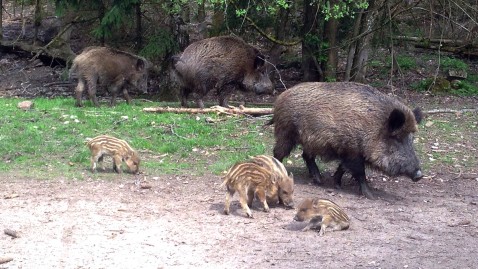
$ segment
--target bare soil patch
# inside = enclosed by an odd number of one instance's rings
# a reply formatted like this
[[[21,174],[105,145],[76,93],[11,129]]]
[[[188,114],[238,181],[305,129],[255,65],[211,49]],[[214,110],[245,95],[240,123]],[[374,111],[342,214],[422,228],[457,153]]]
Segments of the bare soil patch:
[[[308,197],[321,197],[331,199],[343,207],[352,219],[351,229],[344,231],[327,233],[322,238],[314,231],[300,232],[305,223],[293,222],[294,211],[278,207],[271,208],[271,213],[262,212],[259,203],[253,205],[254,220],[244,217],[236,196],[231,206],[232,215],[227,216],[222,213],[225,191],[220,187],[221,177],[214,175],[192,177],[187,175],[167,176],[147,176],[150,189],[142,189],[133,175],[122,175],[113,180],[75,180],[58,178],[46,181],[18,178],[13,175],[0,175],[1,227],[16,230],[21,237],[14,239],[5,234],[0,234],[0,254],[15,259],[1,267],[7,268],[252,268],[418,268],[476,268],[478,245],[478,229],[476,218],[478,209],[477,178],[450,178],[446,175],[436,175],[433,179],[427,178],[417,183],[401,178],[391,180],[373,172],[369,178],[379,197],[375,202],[357,195],[357,185],[351,181],[342,191],[331,189],[332,182],[328,182],[325,187],[310,185],[304,167],[287,167],[296,174],[296,202]]]

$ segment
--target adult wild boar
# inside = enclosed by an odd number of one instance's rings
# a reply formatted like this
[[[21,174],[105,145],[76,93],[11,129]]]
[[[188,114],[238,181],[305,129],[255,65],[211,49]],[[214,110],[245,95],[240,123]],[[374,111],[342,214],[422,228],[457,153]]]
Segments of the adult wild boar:
[[[76,105],[82,107],[81,97],[87,87],[89,99],[93,102],[95,106],[99,106],[96,96],[97,86],[100,85],[105,86],[112,96],[111,105],[115,105],[116,94],[121,90],[128,104],[132,102],[127,90],[127,86],[131,86],[147,94],[147,84],[149,63],[144,58],[122,51],[106,47],[91,46],[84,49],[81,54],[75,57],[70,72],[70,77],[74,72],[78,78],[78,84],[75,90],[76,98]]]
[[[336,186],[340,188],[342,175],[347,169],[359,183],[361,193],[370,199],[375,199],[366,182],[365,165],[382,171],[389,176],[404,175],[417,182],[422,176],[420,165],[413,146],[413,135],[417,130],[417,125],[421,120],[422,115],[418,108],[413,111],[396,99],[382,93],[370,86],[349,82],[325,83],[314,82],[299,84],[282,93],[275,102],[273,119],[275,140],[274,157],[281,161],[290,154],[291,150],[298,144],[302,145],[303,152],[302,156],[312,177],[317,184],[321,184],[321,177],[320,172],[315,162],[315,157],[320,156],[324,161],[339,160],[340,164],[334,176]]]
[[[183,51],[181,55],[173,57],[173,66],[181,85],[180,94],[181,102],[181,106],[187,107],[187,98],[192,93],[197,95],[197,104],[200,108],[204,108],[203,98],[211,89],[215,89],[219,96],[219,102],[221,106],[227,106],[227,100],[224,90],[225,86],[232,85],[239,85],[241,89],[252,91],[258,94],[269,93],[273,92],[273,85],[266,72],[264,56],[254,47],[249,45],[240,38],[229,36],[219,36],[198,41],[191,44]]]

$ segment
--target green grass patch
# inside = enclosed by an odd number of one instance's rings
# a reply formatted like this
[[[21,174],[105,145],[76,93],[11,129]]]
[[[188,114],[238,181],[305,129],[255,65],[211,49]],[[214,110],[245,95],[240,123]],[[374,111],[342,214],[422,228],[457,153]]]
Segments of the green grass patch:
[[[58,176],[81,178],[90,168],[90,153],[85,144],[87,138],[92,138],[101,134],[108,134],[128,141],[132,147],[140,152],[142,159],[141,169],[148,174],[190,174],[219,173],[227,169],[236,161],[243,160],[249,156],[271,152],[272,139],[270,130],[264,130],[262,126],[267,120],[210,114],[200,115],[164,113],[149,113],[141,111],[144,106],[165,106],[159,103],[141,103],[137,102],[130,106],[122,102],[113,108],[103,104],[100,108],[92,107],[88,101],[83,109],[75,107],[73,98],[43,99],[45,98],[34,99],[35,107],[29,111],[23,111],[17,108],[18,99],[0,99],[3,115],[0,119],[0,172],[16,171],[22,175],[43,178]],[[212,121],[204,121],[208,116]]]

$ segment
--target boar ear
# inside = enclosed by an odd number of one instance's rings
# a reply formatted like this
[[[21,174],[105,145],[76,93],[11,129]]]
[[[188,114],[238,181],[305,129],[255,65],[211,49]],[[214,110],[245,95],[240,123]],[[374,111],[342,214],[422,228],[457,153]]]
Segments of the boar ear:
[[[405,115],[401,110],[395,109],[390,113],[390,115],[388,119],[388,129],[390,133],[392,133],[404,126],[405,120]]]
[[[415,119],[418,125],[419,124],[420,124],[423,118],[423,114],[422,110],[418,107],[416,107],[413,111],[414,117],[415,115]]]
[[[144,62],[142,59],[138,59],[136,65],[136,69],[139,71],[143,70],[146,66],[145,60]]]
[[[255,49],[256,55],[254,62],[254,69],[256,69],[263,66],[265,62],[265,56],[259,52],[259,51]]]

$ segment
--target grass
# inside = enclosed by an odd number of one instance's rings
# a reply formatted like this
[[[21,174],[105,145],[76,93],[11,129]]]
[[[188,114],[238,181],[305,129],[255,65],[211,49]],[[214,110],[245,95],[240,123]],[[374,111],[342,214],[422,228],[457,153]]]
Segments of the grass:
[[[109,172],[93,174],[89,171],[89,151],[85,144],[86,139],[102,134],[108,134],[127,140],[140,154],[142,159],[141,170],[147,175],[157,176],[168,174],[197,176],[207,174],[220,174],[237,162],[259,154],[271,154],[274,142],[271,127],[263,127],[269,118],[254,118],[209,114],[201,115],[164,113],[164,114],[142,112],[142,108],[148,106],[164,106],[169,104],[135,102],[131,107],[122,102],[115,107],[103,105],[99,108],[92,107],[87,101],[86,107],[80,108],[74,107],[74,98],[45,99],[41,98],[33,100],[35,104],[34,110],[22,111],[16,107],[20,99],[0,99],[3,114],[0,118],[0,172],[39,179],[61,178],[70,179],[100,178],[105,179],[116,179],[117,175],[111,172],[110,159],[106,159]],[[447,167],[451,170],[458,166],[465,171],[475,171],[478,161],[476,155],[477,113],[469,113],[459,117],[452,115],[432,115],[419,128],[416,146],[424,171],[433,171],[437,168]],[[306,175],[307,171],[300,155],[301,151],[297,148],[286,161],[286,166]],[[317,160],[323,171],[334,171],[337,165]]]
[[[200,115],[164,113],[164,114],[142,112],[142,108],[148,106],[160,106],[158,103],[136,103],[131,106],[121,103],[115,107],[103,105],[99,108],[92,107],[88,101],[83,109],[75,107],[73,98],[43,99],[34,99],[35,107],[29,111],[22,111],[16,107],[20,99],[0,99],[3,115],[0,119],[0,172],[6,172],[15,170],[26,176],[32,176],[43,178],[60,175],[70,177],[81,178],[87,171],[90,165],[89,158],[89,151],[85,144],[86,139],[102,134],[109,134],[128,141],[132,147],[140,152],[142,159],[142,170],[149,174],[196,174],[213,173],[218,174],[227,169],[235,162],[259,154],[269,152],[272,144],[271,135],[262,135],[265,131],[262,126],[267,120],[263,118],[250,118],[208,114]],[[206,117],[212,118],[212,123],[205,122]]]

